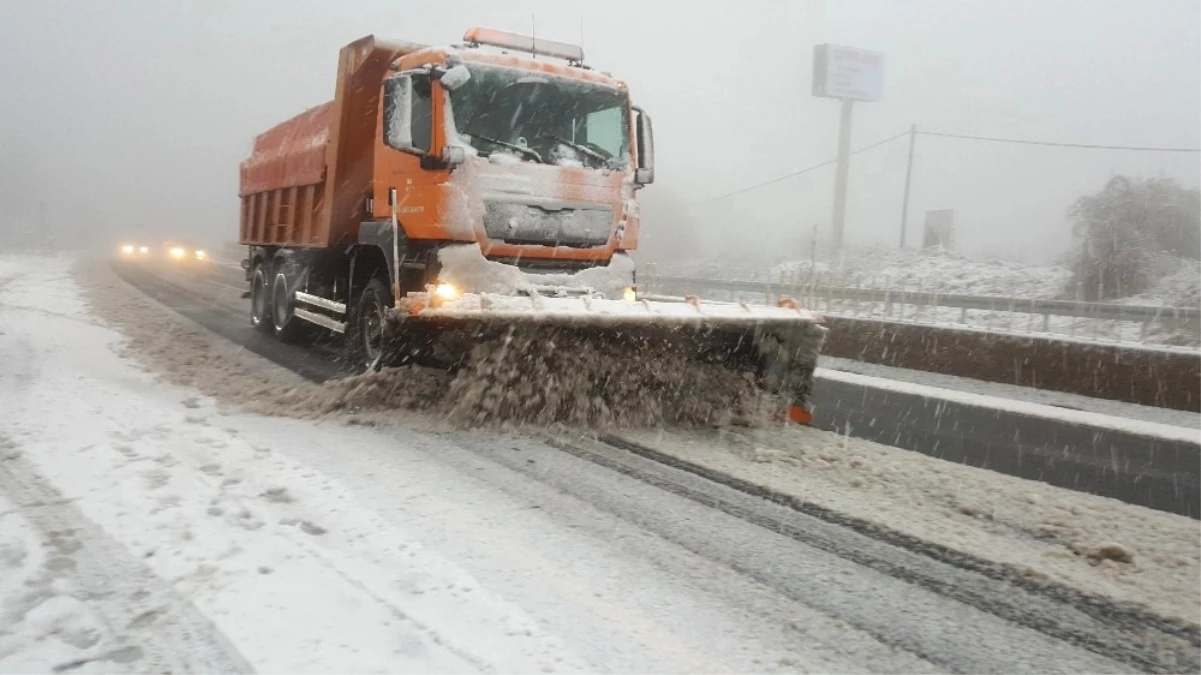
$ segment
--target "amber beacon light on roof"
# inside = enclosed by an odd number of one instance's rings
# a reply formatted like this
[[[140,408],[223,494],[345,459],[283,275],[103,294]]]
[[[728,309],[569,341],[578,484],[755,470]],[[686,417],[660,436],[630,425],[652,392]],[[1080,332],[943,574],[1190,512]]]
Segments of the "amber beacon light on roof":
[[[485,45],[527,53],[536,56],[546,56],[563,59],[576,64],[581,64],[585,58],[582,46],[494,29],[482,27],[471,27],[465,33],[463,39],[468,45],[475,46]]]

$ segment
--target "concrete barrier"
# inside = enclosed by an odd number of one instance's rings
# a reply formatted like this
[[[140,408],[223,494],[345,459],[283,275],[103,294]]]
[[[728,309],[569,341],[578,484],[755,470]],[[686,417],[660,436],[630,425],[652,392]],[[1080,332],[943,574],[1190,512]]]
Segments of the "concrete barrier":
[[[822,352],[831,356],[866,362],[1134,403],[1201,413],[1201,354],[1196,352],[1101,343],[1049,337],[994,333],[959,328],[842,317],[827,317],[830,335]]]

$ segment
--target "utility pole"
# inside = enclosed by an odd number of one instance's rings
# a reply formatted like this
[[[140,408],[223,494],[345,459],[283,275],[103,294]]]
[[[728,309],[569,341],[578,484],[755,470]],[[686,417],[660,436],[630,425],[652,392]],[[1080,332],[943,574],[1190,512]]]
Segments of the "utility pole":
[[[904,250],[906,242],[907,219],[909,207],[911,180],[917,131],[916,124],[912,124],[909,134],[909,145],[907,165],[904,187],[902,211],[901,218],[899,247]]]
[[[832,238],[833,251],[836,256],[841,255],[844,239],[846,204],[853,107],[854,101],[850,99],[842,99],[839,134],[839,144],[836,171],[836,178],[833,213]]]

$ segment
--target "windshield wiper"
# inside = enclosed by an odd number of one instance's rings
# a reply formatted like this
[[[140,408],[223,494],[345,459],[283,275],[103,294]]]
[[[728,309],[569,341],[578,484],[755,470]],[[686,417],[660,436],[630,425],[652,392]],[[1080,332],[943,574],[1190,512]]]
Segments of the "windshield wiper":
[[[607,166],[609,162],[612,158],[584,145],[557,136],[552,134],[539,134],[545,137],[567,145],[603,163]]]
[[[523,153],[527,156],[532,158],[539,163],[546,163],[538,152],[530,148],[507,142],[470,132],[464,132],[469,136]]]

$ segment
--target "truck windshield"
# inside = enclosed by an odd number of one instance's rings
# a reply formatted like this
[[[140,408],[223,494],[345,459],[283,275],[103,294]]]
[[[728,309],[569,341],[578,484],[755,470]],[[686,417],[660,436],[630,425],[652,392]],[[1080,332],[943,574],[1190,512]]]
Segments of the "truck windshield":
[[[508,154],[516,160],[623,170],[629,166],[629,122],[627,93],[617,88],[560,77],[505,68],[473,64],[466,67],[472,72],[469,80],[449,94],[454,126],[461,140],[482,155]]]

